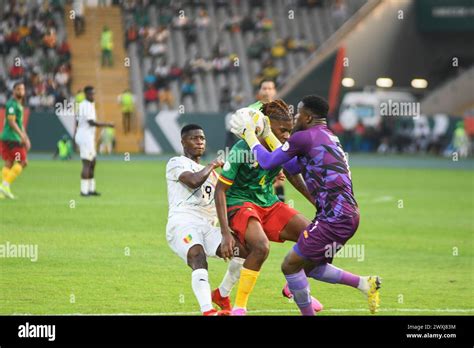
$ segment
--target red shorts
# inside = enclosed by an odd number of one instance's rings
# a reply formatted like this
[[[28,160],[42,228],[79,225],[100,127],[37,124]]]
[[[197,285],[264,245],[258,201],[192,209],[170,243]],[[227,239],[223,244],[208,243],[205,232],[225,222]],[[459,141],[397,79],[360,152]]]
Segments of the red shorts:
[[[0,141],[0,152],[1,150],[3,160],[7,161],[18,162],[26,161],[27,155],[26,147],[17,142],[11,141]]]
[[[236,234],[242,244],[245,244],[245,235],[249,218],[256,218],[261,224],[266,235],[270,241],[277,242],[284,242],[280,237],[281,232],[295,214],[296,215],[300,213],[282,202],[278,202],[269,207],[261,207],[249,202],[245,202],[242,206],[232,206],[228,208],[228,215],[230,227]]]

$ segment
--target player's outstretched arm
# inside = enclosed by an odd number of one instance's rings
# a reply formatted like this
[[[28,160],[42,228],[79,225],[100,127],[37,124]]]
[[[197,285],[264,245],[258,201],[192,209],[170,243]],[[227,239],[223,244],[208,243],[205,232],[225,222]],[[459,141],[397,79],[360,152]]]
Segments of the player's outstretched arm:
[[[216,186],[215,193],[215,200],[216,210],[221,230],[222,235],[221,250],[222,257],[226,260],[232,258],[233,254],[233,250],[235,245],[235,241],[232,235],[232,232],[229,226],[227,216],[227,211],[226,192],[230,185],[228,185],[219,180]]]
[[[219,159],[216,159],[210,163],[200,171],[196,172],[187,171],[182,173],[179,177],[178,180],[190,188],[195,189],[201,186],[207,179],[213,170],[223,165],[223,161]]]

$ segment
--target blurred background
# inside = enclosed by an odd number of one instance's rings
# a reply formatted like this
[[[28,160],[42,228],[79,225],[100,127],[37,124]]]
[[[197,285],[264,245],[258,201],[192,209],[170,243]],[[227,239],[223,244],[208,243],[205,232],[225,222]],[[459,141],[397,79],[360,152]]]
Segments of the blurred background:
[[[472,156],[474,132],[474,2],[470,0],[185,0],[76,0],[70,1],[0,0],[0,128],[3,127],[4,106],[16,81],[26,81],[26,121],[33,152],[56,153],[60,140],[73,149],[71,141],[74,130],[74,103],[83,99],[82,89],[87,85],[95,86],[98,119],[115,122],[116,130],[105,129],[98,133],[98,147],[102,154],[123,153],[171,154],[181,152],[179,129],[186,123],[200,123],[207,133],[209,150],[214,153],[229,143],[225,120],[232,112],[259,99],[259,84],[264,79],[274,80],[279,96],[294,107],[304,95],[316,93],[326,97],[330,104],[329,124],[348,152],[417,153],[451,157],[454,151],[462,157]]]

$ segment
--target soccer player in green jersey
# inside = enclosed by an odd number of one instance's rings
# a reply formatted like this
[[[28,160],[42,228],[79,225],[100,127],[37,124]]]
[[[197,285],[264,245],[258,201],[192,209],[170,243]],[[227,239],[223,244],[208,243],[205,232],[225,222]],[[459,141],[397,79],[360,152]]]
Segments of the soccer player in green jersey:
[[[0,147],[3,159],[5,163],[2,169],[2,182],[0,186],[0,198],[7,198],[14,199],[10,186],[21,173],[23,169],[27,166],[27,151],[31,149],[31,144],[23,123],[23,103],[25,95],[25,86],[23,82],[16,82],[13,87],[13,95],[11,99],[7,101],[5,108],[5,121],[3,130],[0,136]]]
[[[294,209],[280,201],[273,191],[273,182],[283,168],[279,167],[271,170],[263,170],[251,155],[252,153],[245,141],[239,141],[232,148],[225,163],[217,184],[215,194],[216,207],[221,229],[222,237],[221,252],[224,257],[233,257],[234,234],[249,252],[242,268],[236,300],[232,315],[245,315],[249,296],[255,284],[261,268],[269,253],[269,241],[282,242],[286,240],[297,241],[299,235],[309,221],[304,216]],[[289,138],[293,125],[293,120],[288,107],[281,99],[263,105],[261,111],[270,118],[272,132],[283,143]],[[289,179],[302,194],[313,202],[301,176]],[[321,309],[321,305],[315,300],[315,308]],[[273,149],[271,144],[268,140],[266,148]],[[261,138],[268,138],[264,134]]]
[[[258,101],[248,106],[251,108],[259,110],[261,109],[264,103],[269,103],[273,101],[277,95],[277,91],[275,81],[271,79],[263,79],[259,85],[259,90],[257,95]],[[283,202],[285,202],[285,195],[284,184],[285,176],[282,171],[275,179],[274,182],[273,187],[278,198]]]

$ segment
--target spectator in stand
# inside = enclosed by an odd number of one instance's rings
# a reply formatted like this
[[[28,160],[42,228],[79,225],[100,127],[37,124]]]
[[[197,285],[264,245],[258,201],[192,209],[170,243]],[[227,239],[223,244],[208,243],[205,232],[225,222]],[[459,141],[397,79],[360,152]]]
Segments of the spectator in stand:
[[[226,19],[223,24],[224,29],[234,33],[240,32],[240,24],[242,19],[241,18],[238,14],[233,14],[233,15]]]
[[[249,14],[244,17],[243,18],[241,22],[240,27],[243,33],[250,32],[255,30],[255,22],[250,14]]]
[[[155,85],[156,83],[157,78],[156,77],[152,70],[150,68],[150,70],[146,76],[145,76],[144,80],[145,84],[150,85]]]
[[[276,81],[276,80],[280,74],[280,70],[276,67],[273,65],[273,61],[271,59],[267,59],[263,64],[263,68],[262,73],[263,71],[263,77],[266,79],[268,79]]]
[[[290,36],[287,36],[284,41],[285,48],[290,52],[296,52],[298,48],[298,44],[297,40]]]
[[[74,27],[75,35],[78,36],[82,34],[85,30],[85,25],[84,0],[73,0],[72,9],[73,9],[74,17]]]
[[[296,41],[296,51],[298,52],[311,53],[315,51],[316,49],[316,47],[314,43],[308,41],[303,33],[300,36],[300,39]]]
[[[240,66],[238,55],[235,53],[231,53],[228,57],[229,63],[229,67],[228,71],[234,73],[238,71]]]
[[[155,88],[153,84],[147,84],[146,87],[146,89],[144,93],[145,104],[147,105],[151,103],[154,103],[158,101],[159,94],[157,89]]]
[[[166,43],[168,40],[170,34],[168,28],[167,30],[166,26],[160,26],[158,29],[158,30],[155,35],[155,39],[157,42]]]
[[[247,53],[250,59],[252,59],[261,60],[263,54],[266,49],[266,45],[261,38],[257,37],[255,37],[247,49]]]
[[[64,94],[66,94],[66,93],[70,86],[69,87],[70,81],[70,76],[66,66],[62,64],[59,68],[55,75],[54,80],[58,87],[60,91]]]
[[[0,30],[0,53],[1,55],[5,55],[8,54],[9,50],[8,46],[6,42],[6,39],[4,31],[1,27]]]
[[[184,102],[185,97],[191,97],[194,103],[196,100],[196,88],[195,84],[193,80],[190,76],[186,76],[182,84],[181,89],[181,102]]]
[[[285,57],[286,57],[287,53],[286,48],[283,42],[284,41],[280,39],[278,40],[277,40],[275,44],[272,48],[271,50],[271,54],[272,58],[277,59],[281,59]]]
[[[230,62],[231,64],[229,57],[225,55],[221,55],[214,58],[213,63],[214,74],[226,73],[229,71],[230,67]]]
[[[345,0],[334,0],[330,9],[332,18],[335,22],[337,27],[339,27],[345,22],[349,15],[348,12],[347,6]]]
[[[198,16],[195,21],[196,27],[199,29],[204,29],[208,28],[210,21],[210,19],[207,13],[204,9],[200,9],[198,15]]]
[[[14,47],[18,47],[20,40],[20,36],[18,31],[16,27],[11,27],[7,29],[6,34],[6,41],[7,45],[9,48]]]
[[[197,41],[197,32],[194,24],[190,22],[188,25],[184,26],[183,29],[186,47],[187,46],[195,45]]]
[[[148,54],[154,58],[161,57],[162,57],[166,54],[167,48],[166,44],[154,40],[149,47],[148,53],[150,53]]]
[[[47,55],[49,50],[55,49],[56,45],[56,32],[54,28],[49,28],[43,38],[43,42],[44,54]]]
[[[183,70],[175,64],[172,64],[170,68],[170,72],[169,74],[170,80],[175,80],[181,78],[182,74],[183,74]]]
[[[196,57],[190,60],[190,64],[192,72],[201,74],[212,70],[213,65],[211,64],[213,63],[208,60],[198,55]]]
[[[29,57],[33,55],[34,54],[35,46],[32,40],[31,36],[26,36],[28,37],[24,37],[20,42],[19,47],[19,51],[22,56]]]
[[[33,92],[29,98],[28,100],[28,104],[31,109],[36,110],[34,109],[39,109],[41,105],[41,97],[35,92],[37,91],[33,91]]]
[[[179,10],[176,14],[175,18],[173,20],[172,24],[173,28],[178,29],[182,29],[188,25],[189,23],[189,16],[188,18],[185,14],[178,12],[182,10]]]
[[[273,22],[270,18],[266,17],[264,13],[262,12],[260,12],[257,16],[257,18],[256,29],[260,31],[268,32],[272,30],[273,28]]]
[[[173,109],[174,107],[174,101],[175,99],[173,94],[168,84],[160,91],[159,95],[159,99],[162,109]]]
[[[159,89],[163,87],[167,84],[169,80],[170,68],[166,63],[166,59],[165,61],[156,67],[154,73],[156,77],[156,81],[155,86]]]
[[[12,65],[9,71],[9,77],[14,80],[16,80],[22,78],[24,74],[24,69],[22,64],[16,65],[14,65],[16,64]]]
[[[71,54],[70,52],[70,48],[68,42],[65,40],[63,40],[59,46],[57,50],[58,55],[59,55],[61,65],[62,64],[70,61]]]
[[[134,23],[127,28],[126,33],[125,45],[128,49],[128,45],[133,42],[136,42],[138,38],[138,30],[136,25]]]

